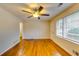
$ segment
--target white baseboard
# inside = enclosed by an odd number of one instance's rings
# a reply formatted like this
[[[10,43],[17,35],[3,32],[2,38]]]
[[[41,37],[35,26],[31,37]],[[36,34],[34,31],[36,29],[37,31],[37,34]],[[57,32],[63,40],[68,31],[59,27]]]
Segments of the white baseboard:
[[[19,40],[17,41],[16,42],[11,45],[13,46],[11,46],[7,49],[5,49],[1,54],[0,52],[0,56],[6,52],[17,44],[19,43]]]

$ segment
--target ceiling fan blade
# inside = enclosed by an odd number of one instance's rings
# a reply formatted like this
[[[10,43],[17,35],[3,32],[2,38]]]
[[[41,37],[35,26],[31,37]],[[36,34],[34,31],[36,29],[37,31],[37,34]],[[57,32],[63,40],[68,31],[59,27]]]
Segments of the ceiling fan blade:
[[[26,18],[30,18],[34,16],[31,16],[33,15],[29,16]]]
[[[48,14],[41,14],[41,16],[51,16]]]
[[[63,3],[59,3],[58,7],[61,7],[59,6],[63,5]]]
[[[26,12],[32,14],[31,12],[24,10],[21,11]]]
[[[38,10],[40,13],[43,9],[43,7],[41,5]]]

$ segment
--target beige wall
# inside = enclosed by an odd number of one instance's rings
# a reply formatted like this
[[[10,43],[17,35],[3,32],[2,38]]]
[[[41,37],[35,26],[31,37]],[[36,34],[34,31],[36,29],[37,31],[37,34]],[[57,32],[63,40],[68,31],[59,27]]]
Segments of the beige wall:
[[[61,13],[53,18],[52,19],[51,23],[50,24],[50,29],[51,33],[50,31],[51,37],[51,39],[61,47],[65,50],[72,55],[76,55],[73,53],[73,50],[77,51],[79,54],[79,44],[76,44],[67,40],[60,38],[56,37],[55,33],[56,31],[55,32],[56,28],[55,30],[55,24],[57,20],[63,17],[68,15],[73,12],[79,10],[79,4],[75,4],[69,8],[65,10]]]
[[[50,28],[49,27],[50,25],[48,21],[43,21],[33,20],[35,21],[24,22],[23,26],[24,25],[23,29],[24,28],[23,32],[24,30],[24,36],[23,34],[24,38],[29,39],[49,39],[50,38],[49,33]]]
[[[0,54],[1,54],[7,50],[8,48],[12,47],[15,43],[19,42],[19,24],[20,20],[16,17],[7,11],[1,8],[0,9]]]

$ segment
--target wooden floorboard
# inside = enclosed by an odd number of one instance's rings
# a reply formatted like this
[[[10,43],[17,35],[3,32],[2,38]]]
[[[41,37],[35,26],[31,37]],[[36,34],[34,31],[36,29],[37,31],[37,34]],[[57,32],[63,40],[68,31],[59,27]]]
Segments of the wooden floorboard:
[[[62,49],[63,48],[57,47],[59,46],[55,44],[52,40],[48,39],[40,39],[36,40],[35,38],[35,40],[33,39],[29,40],[25,39],[23,41],[19,43],[15,46],[3,54],[1,55],[4,56],[62,56],[60,55],[66,56],[70,56],[70,54],[69,54]]]

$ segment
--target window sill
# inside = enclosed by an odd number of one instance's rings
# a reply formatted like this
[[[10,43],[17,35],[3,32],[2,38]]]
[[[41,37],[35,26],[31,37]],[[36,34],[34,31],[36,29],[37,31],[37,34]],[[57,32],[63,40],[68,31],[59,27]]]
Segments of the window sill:
[[[67,38],[62,37],[62,36],[57,35],[55,36],[61,39],[66,40],[68,41],[76,44],[79,45],[79,40],[78,40]]]

